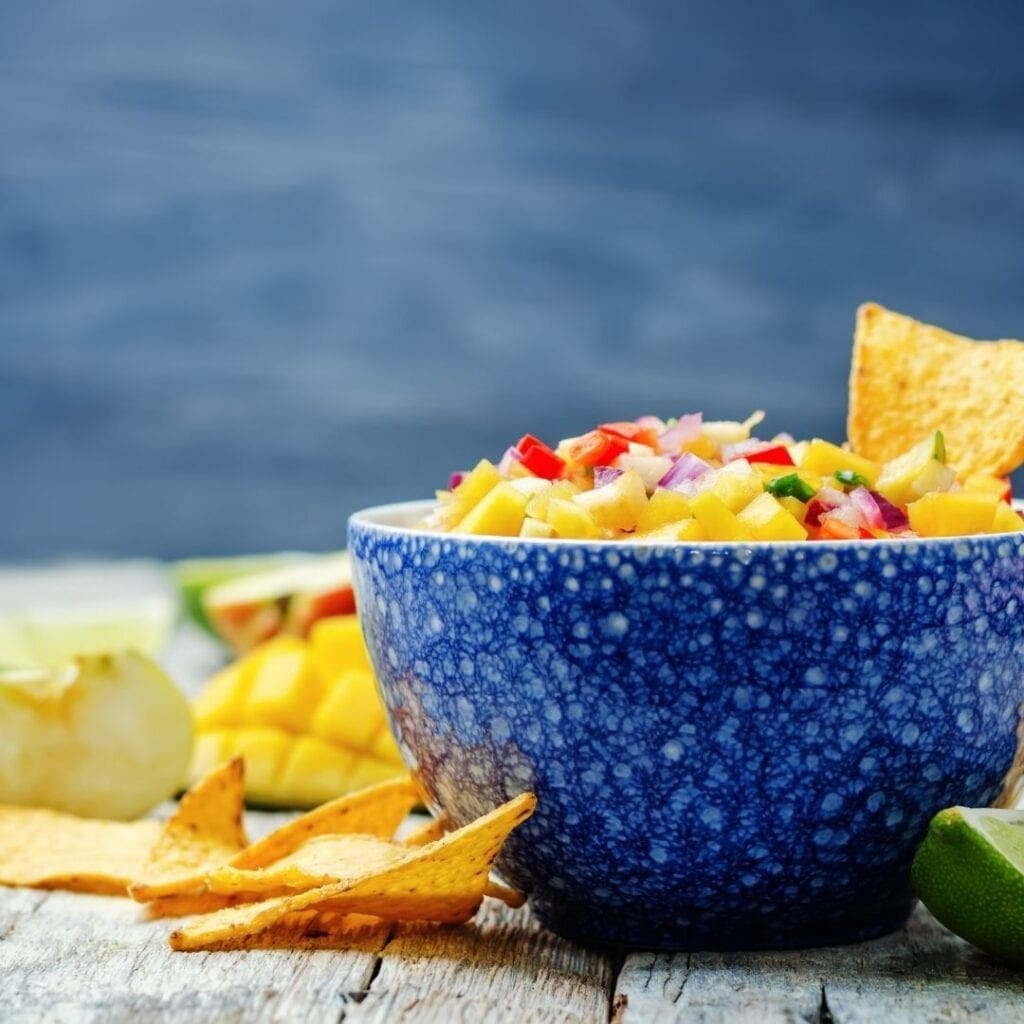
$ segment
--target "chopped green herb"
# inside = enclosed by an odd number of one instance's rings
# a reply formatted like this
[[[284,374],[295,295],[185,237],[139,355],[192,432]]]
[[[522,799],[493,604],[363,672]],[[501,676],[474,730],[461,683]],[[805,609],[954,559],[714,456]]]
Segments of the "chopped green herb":
[[[947,459],[944,437],[942,431],[936,431],[934,441],[934,450],[933,457],[941,463],[945,464]]]
[[[869,486],[869,481],[862,475],[852,470],[836,470],[833,475],[838,482],[848,487]]]
[[[795,472],[774,479],[766,483],[765,490],[776,498],[789,497],[794,497],[803,502],[808,501],[815,496],[816,491]]]

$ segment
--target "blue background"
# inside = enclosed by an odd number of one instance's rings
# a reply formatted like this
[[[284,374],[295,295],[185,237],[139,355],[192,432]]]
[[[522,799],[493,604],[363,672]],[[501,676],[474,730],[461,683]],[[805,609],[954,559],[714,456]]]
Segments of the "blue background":
[[[347,512],[365,504],[428,494],[452,469],[500,451],[525,429],[554,439],[606,418],[701,409],[717,418],[768,408],[770,428],[842,437],[853,309],[868,297],[975,336],[1024,335],[1024,5],[1017,3],[630,3],[613,0],[543,3],[149,2],[6,2],[0,5],[0,557],[30,558],[77,552],[177,555],[341,544]]]

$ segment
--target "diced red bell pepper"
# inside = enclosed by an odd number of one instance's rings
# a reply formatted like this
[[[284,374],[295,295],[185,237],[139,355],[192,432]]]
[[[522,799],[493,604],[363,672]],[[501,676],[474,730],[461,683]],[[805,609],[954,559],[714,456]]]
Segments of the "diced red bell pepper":
[[[815,527],[820,526],[820,517],[831,510],[832,506],[815,497],[808,503],[804,519],[804,524]]]
[[[632,421],[618,421],[601,424],[597,429],[602,432],[632,442],[640,443],[658,450],[658,433],[653,427],[644,427]]]
[[[766,463],[778,465],[794,465],[793,461],[788,449],[785,445],[777,445],[751,453],[746,456],[747,460],[752,463]]]
[[[569,453],[571,459],[579,465],[591,467],[610,464],[618,455],[628,451],[628,442],[621,437],[596,429],[579,438],[570,446]]]
[[[1008,476],[1003,476],[1001,479],[1005,485],[1005,489],[1000,496],[1002,500],[1011,505],[1013,499],[1011,478]]]
[[[838,519],[825,517],[821,522],[816,539],[822,540],[839,539],[843,540],[856,539],[873,539],[874,535],[868,529],[855,527]]]
[[[565,474],[566,462],[547,445],[533,435],[527,434],[520,439],[516,446],[521,458],[519,463],[536,476],[544,479],[553,480],[559,479]]]

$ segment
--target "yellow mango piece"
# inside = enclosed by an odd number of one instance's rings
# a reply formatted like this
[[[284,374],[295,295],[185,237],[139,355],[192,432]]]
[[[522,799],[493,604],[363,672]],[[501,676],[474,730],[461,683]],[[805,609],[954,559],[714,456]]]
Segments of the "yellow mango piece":
[[[838,470],[849,470],[859,474],[868,480],[869,486],[874,486],[879,476],[881,468],[877,463],[821,439],[816,438],[810,441],[800,464],[801,469],[806,469],[818,474],[822,477],[830,477]]]
[[[750,536],[733,512],[714,494],[709,491],[700,493],[691,499],[691,510],[707,540],[729,541],[748,540]]]
[[[279,775],[272,802],[296,806],[314,806],[335,798],[352,789],[353,770],[357,762],[356,754],[314,736],[302,736],[294,739]],[[392,774],[398,774],[400,770],[393,767]]]
[[[519,534],[525,517],[529,497],[519,491],[507,482],[503,482],[492,488],[458,524],[453,531],[457,533],[479,535],[504,536],[515,536]]]
[[[1024,522],[1019,514],[1004,501],[999,499],[993,521],[989,529],[990,533],[1002,533],[1019,532],[1024,530]]]
[[[245,720],[248,724],[260,726],[273,726],[296,733],[304,732],[310,719],[326,688],[308,658],[306,644],[297,637],[280,636],[264,645],[262,658],[254,675],[245,706]]]
[[[796,519],[798,523],[803,523],[806,517],[807,503],[800,501],[797,497],[789,496],[778,499],[780,505]]]
[[[687,518],[677,522],[663,524],[643,532],[638,530],[634,536],[637,541],[652,542],[699,541],[704,540],[704,532],[695,518]]]
[[[313,714],[309,730],[315,735],[336,744],[360,751],[370,749],[385,719],[385,715],[373,675],[368,671],[350,670],[339,675]]]
[[[737,514],[738,521],[758,540],[806,540],[808,532],[801,524],[778,500],[768,493],[763,493]]]
[[[646,490],[642,478],[635,470],[629,469],[607,485],[577,495],[572,501],[589,513],[598,528],[613,530],[631,530],[635,528],[639,517],[648,502]]]
[[[1002,478],[985,474],[971,474],[964,479],[963,486],[964,490],[992,493],[1003,499],[1009,489],[1006,480]]]
[[[636,529],[638,534],[687,519],[691,516],[689,499],[681,493],[663,488],[658,488],[649,499],[637,520]]]
[[[257,651],[229,665],[215,674],[192,703],[193,716],[197,730],[204,730],[221,726],[239,725],[243,721],[244,709],[258,665],[263,655]]]
[[[763,492],[763,482],[761,476],[755,472],[734,472],[724,469],[716,473],[710,490],[733,513],[738,512]]]
[[[945,445],[941,432],[935,432],[902,454],[890,460],[883,465],[876,484],[876,490],[894,504],[906,504],[934,491],[949,491],[956,479],[955,471],[945,464]]]
[[[529,518],[540,520],[547,520],[549,502],[554,498],[567,500],[572,498],[575,494],[579,493],[579,488],[568,480],[557,481],[543,491],[532,496],[528,502],[526,512]]]
[[[960,536],[988,532],[994,521],[999,500],[996,496],[982,492],[959,491],[930,493],[907,505],[907,511],[911,528],[921,537],[939,537]]]
[[[330,684],[342,671],[349,670],[372,671],[357,615],[343,615],[321,619],[313,625],[308,641],[309,656],[314,668],[325,683]]]
[[[439,510],[444,525],[451,528],[460,521],[495,487],[500,483],[502,478],[495,466],[487,460],[483,458],[452,492],[449,501]]]
[[[682,450],[687,451],[706,461],[712,460],[717,457],[719,449],[719,442],[708,436],[701,435],[682,446]]]
[[[600,532],[593,518],[588,511],[570,500],[555,498],[550,500],[547,511],[547,520],[560,538],[594,539],[600,536]]]
[[[351,773],[349,784],[349,789],[355,791],[403,775],[406,770],[402,763],[365,754],[361,754],[355,758]]]
[[[234,755],[233,730],[229,728],[217,728],[196,733],[188,774],[188,784],[197,782]]]
[[[398,764],[403,764],[400,750],[388,724],[386,719],[380,731],[375,739],[370,751],[375,757]]]
[[[545,539],[555,536],[555,530],[550,524],[540,519],[526,518],[520,531],[520,536]]]
[[[281,769],[289,753],[294,739],[292,735],[280,729],[269,727],[246,727],[229,732],[232,755],[243,757],[245,762],[245,786],[246,796],[255,802],[273,805],[281,803],[279,783]]]

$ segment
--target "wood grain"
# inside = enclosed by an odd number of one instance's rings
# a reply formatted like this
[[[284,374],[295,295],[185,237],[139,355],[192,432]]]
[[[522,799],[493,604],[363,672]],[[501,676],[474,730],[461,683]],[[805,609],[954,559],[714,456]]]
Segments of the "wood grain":
[[[837,1024],[908,1024],[929,1021],[983,1020],[1009,1024],[1024,1019],[1024,978],[986,958],[938,924],[925,909],[919,908],[905,929],[884,938],[851,946],[790,952],[661,954],[632,952],[626,959],[615,992],[627,998],[623,1024],[687,1022],[740,1024],[833,1021]]]

